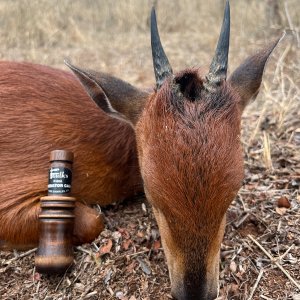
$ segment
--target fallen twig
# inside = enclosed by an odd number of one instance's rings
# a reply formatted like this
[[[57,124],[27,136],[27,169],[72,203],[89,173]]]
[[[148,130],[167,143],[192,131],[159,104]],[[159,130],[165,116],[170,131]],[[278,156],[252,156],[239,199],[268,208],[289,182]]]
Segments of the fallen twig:
[[[281,260],[288,254],[291,249],[293,249],[294,245],[293,243],[285,252],[285,253],[280,256],[279,259]]]
[[[251,291],[251,293],[248,299],[249,300],[251,300],[256,290],[259,283],[264,272],[264,269],[261,269],[258,276],[256,281]]]
[[[35,249],[30,249],[29,251],[22,253],[15,257],[7,261],[6,262],[7,265],[19,259],[20,258],[22,258],[31,254],[35,252],[36,252],[37,248],[33,248]]]
[[[92,252],[87,250],[80,246],[77,246],[76,249],[80,251],[89,255],[93,254],[92,253]]]
[[[273,299],[263,295],[260,295],[261,298],[268,300],[273,300]]]
[[[277,260],[277,259],[272,256],[255,238],[250,235],[248,235],[248,236],[268,257],[271,261],[271,262],[275,263],[275,264],[286,276],[300,291],[300,286],[291,276],[283,267]]]
[[[236,229],[239,228],[242,223],[244,223],[244,221],[251,215],[247,212],[245,215],[236,222],[232,224],[234,225]]]

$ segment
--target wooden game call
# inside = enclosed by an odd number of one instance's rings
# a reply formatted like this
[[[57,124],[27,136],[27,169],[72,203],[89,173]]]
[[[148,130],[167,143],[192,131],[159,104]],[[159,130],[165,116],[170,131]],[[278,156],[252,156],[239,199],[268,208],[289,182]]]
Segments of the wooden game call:
[[[72,174],[73,152],[62,150],[53,150],[50,155],[50,163],[48,187],[48,196],[40,198],[41,204],[41,211],[39,217],[39,225],[40,229],[39,244],[35,259],[35,263],[37,272],[50,274],[63,273],[68,269],[73,262],[73,248],[72,239],[74,224],[74,216],[75,198],[70,196],[72,179]]]

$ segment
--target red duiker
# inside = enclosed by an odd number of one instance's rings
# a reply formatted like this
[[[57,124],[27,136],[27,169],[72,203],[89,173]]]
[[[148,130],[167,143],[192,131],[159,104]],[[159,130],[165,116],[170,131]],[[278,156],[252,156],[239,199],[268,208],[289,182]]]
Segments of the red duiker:
[[[135,129],[140,167],[146,195],[152,205],[160,231],[164,249],[166,254],[171,281],[173,297],[180,300],[204,299],[209,300],[214,299],[218,292],[219,257],[220,247],[224,232],[226,210],[236,195],[243,179],[243,157],[240,142],[240,131],[241,115],[247,103],[257,95],[261,82],[264,68],[268,58],[279,41],[278,39],[256,54],[246,59],[227,80],[230,21],[230,7],[227,1],[220,37],[214,57],[207,74],[200,68],[187,69],[178,73],[174,74],[160,42],[154,9],[151,15],[151,37],[156,89],[146,102],[145,106],[139,104],[137,99],[129,99],[117,107],[106,98],[101,104],[97,98],[103,94],[102,83],[98,81],[96,73],[80,69],[67,63],[81,81],[96,104],[111,116],[131,121]],[[141,109],[138,118],[136,106]]]
[[[96,211],[85,205],[95,203],[106,205],[132,196],[143,189],[137,158],[134,132],[131,125],[110,117],[93,104],[75,76],[70,73],[48,67],[26,63],[0,62],[0,105],[1,109],[0,120],[0,225],[0,246],[4,247],[3,239],[6,247],[26,248],[38,243],[38,217],[40,209],[39,198],[47,195],[48,169],[49,153],[55,149],[67,149],[75,153],[72,193],[77,199],[75,214],[74,242],[79,243],[89,242],[96,238],[103,228],[103,221]],[[98,103],[105,102],[101,97],[108,97],[115,107],[135,99],[141,104],[147,99],[148,93],[137,89],[121,80],[99,72],[98,80],[106,94],[98,94]]]

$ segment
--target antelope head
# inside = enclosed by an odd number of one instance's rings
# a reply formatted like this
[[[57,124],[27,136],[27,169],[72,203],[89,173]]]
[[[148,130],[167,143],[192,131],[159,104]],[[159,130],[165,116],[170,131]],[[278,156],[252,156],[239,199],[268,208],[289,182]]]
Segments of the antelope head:
[[[230,29],[230,8],[227,0],[219,41],[207,74],[203,68],[193,68],[174,73],[162,46],[158,32],[154,8],[151,14],[151,41],[154,70],[156,81],[156,89],[144,103],[135,98],[129,99],[116,109],[109,101],[95,76],[81,76],[84,72],[77,68],[70,66],[88,90],[93,85],[93,93],[89,93],[98,106],[112,116],[131,122],[135,128],[140,168],[143,179],[146,196],[152,205],[159,228],[170,274],[172,294],[175,299],[182,300],[204,299],[209,300],[217,298],[218,288],[219,260],[220,246],[224,232],[226,211],[239,190],[243,177],[243,159],[240,141],[240,131],[241,115],[247,103],[257,95],[261,82],[264,68],[268,58],[279,41],[279,38],[254,55],[246,59],[228,79],[227,72]],[[103,95],[103,103],[99,105],[99,95]]]

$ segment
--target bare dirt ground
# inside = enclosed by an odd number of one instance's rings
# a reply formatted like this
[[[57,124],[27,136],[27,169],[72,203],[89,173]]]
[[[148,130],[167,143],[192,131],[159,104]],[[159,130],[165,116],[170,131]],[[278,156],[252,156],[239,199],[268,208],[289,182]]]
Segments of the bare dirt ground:
[[[220,275],[220,299],[300,299],[300,192],[300,65],[299,42],[296,35],[289,34],[275,51],[267,66],[261,91],[255,102],[248,107],[244,114],[241,140],[244,147],[245,159],[245,177],[243,186],[228,210],[226,232],[221,248]],[[164,255],[157,226],[149,204],[143,197],[134,199],[102,209],[106,222],[106,229],[94,242],[75,248],[75,265],[63,276],[51,277],[35,273],[34,260],[34,251],[24,252],[10,252],[0,251],[0,299],[118,299],[122,300],[149,299],[170,299],[170,284]],[[8,60],[27,60],[63,68],[63,59],[67,57],[80,66],[108,72],[141,87],[153,86],[154,80],[146,20],[139,30],[130,31],[130,24],[147,18],[149,7],[140,8],[141,14],[135,13],[134,7],[137,2],[129,1],[130,14],[125,19],[112,14],[114,7],[98,1],[99,17],[90,1],[84,9],[78,1],[62,1],[63,7],[57,2],[57,8],[47,6],[47,2],[24,1],[25,5],[11,5],[9,1],[0,1],[0,10],[5,17],[0,22],[0,58]],[[187,66],[198,66],[209,63],[215,46],[220,22],[219,13],[212,16],[211,7],[188,7],[185,1],[179,9],[178,18],[174,20],[166,8],[166,2],[162,1],[161,18],[161,37],[166,51],[174,69],[179,70]],[[285,10],[281,11],[282,17],[287,22],[280,27],[272,27],[263,22],[264,16],[261,1],[246,2],[232,2],[232,23],[233,31],[231,39],[230,64],[231,71],[248,55],[278,35],[283,27],[290,27],[289,16],[296,31],[299,25],[299,16],[293,14],[297,7],[297,2],[290,0],[290,17]],[[196,10],[200,12],[195,26],[181,16]],[[103,16],[110,13],[116,18],[111,25]],[[124,14],[119,2],[114,6]],[[237,6],[245,3],[244,10],[239,11]],[[46,19],[46,10],[52,17]],[[45,26],[50,26],[45,36]],[[203,17],[208,21],[201,24]],[[82,16],[78,7],[82,8]]]

